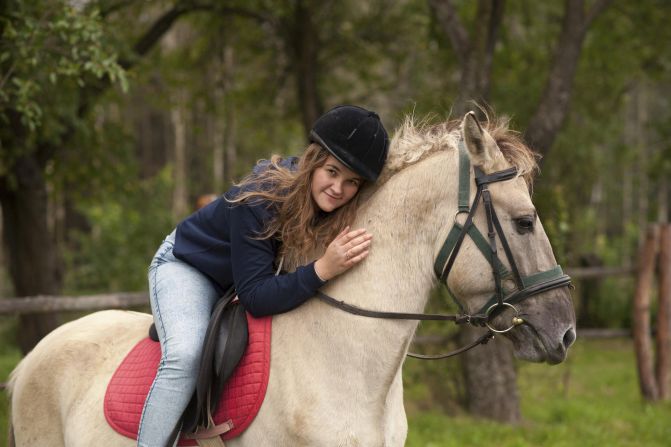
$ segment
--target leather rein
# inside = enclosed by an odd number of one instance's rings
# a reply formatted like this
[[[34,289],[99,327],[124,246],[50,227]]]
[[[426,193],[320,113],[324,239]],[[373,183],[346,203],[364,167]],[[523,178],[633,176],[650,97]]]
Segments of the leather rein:
[[[434,264],[434,271],[437,277],[446,287],[450,295],[459,308],[459,314],[427,314],[377,311],[358,307],[336,299],[318,290],[317,297],[327,304],[351,314],[367,317],[384,319],[434,321],[452,321],[459,325],[466,324],[482,327],[487,327],[488,331],[471,343],[447,354],[427,355],[407,353],[410,357],[428,360],[444,359],[464,352],[481,344],[485,344],[494,337],[496,333],[504,333],[525,322],[514,304],[532,296],[557,288],[570,286],[571,280],[558,265],[546,271],[539,272],[525,277],[520,274],[493,205],[488,184],[514,179],[517,175],[517,169],[513,167],[486,175],[477,167],[472,168],[475,175],[476,193],[473,201],[469,206],[471,167],[470,160],[462,138],[459,143],[459,178],[458,209],[453,226],[442,246]],[[448,277],[464,240],[466,236],[470,237],[492,267],[495,285],[495,293],[479,311],[473,314],[468,314],[464,307],[448,287]],[[508,308],[514,312],[510,326],[502,330],[496,329],[489,324],[495,316]],[[482,235],[473,222],[474,216],[481,201],[485,209],[487,222],[487,239]],[[499,259],[496,240],[497,234],[510,267],[509,271]],[[506,290],[503,285],[503,280],[512,279],[516,286],[516,290]],[[467,214],[466,222],[462,225],[456,222],[456,217],[461,213]]]

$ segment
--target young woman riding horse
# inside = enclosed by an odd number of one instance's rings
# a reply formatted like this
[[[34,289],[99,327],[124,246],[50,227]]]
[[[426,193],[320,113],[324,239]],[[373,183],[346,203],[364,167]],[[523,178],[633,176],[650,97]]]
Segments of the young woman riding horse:
[[[422,313],[438,280],[444,282],[463,306],[464,317],[478,315],[500,288],[504,293],[504,305],[497,305],[486,321],[495,329],[511,328],[503,333],[518,359],[555,364],[564,360],[575,337],[575,315],[568,285],[553,287],[563,278],[529,192],[536,158],[515,133],[495,119],[480,124],[470,112],[462,120],[442,122],[434,125],[418,125],[410,118],[396,130],[381,174],[375,183],[367,182],[354,199],[360,202],[351,228],[365,228],[375,236],[375,247],[362,263],[327,282],[319,291],[350,305],[379,312]],[[363,317],[330,306],[319,299],[309,299],[297,308],[273,317],[267,388],[258,412],[247,428],[225,442],[227,447],[316,446],[404,446],[409,426],[404,407],[402,371],[406,356],[417,327],[417,321]],[[88,447],[94,445],[129,447],[135,445],[134,434],[117,433],[106,418],[104,404],[109,383],[126,355],[146,337],[153,316],[136,312],[109,310],[91,314],[59,327],[43,339],[12,372],[8,386],[11,396],[11,429],[17,446]],[[461,225],[468,230],[453,259],[442,255],[453,229]],[[499,223],[492,231],[494,241],[488,244],[488,211]],[[293,272],[292,253],[286,253],[283,269]],[[507,175],[514,166],[518,174],[513,179]],[[473,214],[469,229],[466,208]],[[514,309],[505,304],[515,297]],[[516,315],[523,322],[510,325]],[[500,274],[494,276],[492,262]],[[444,368],[457,367],[448,361]],[[495,246],[499,256],[492,255]]]
[[[388,151],[388,136],[377,114],[359,107],[346,105],[330,110],[316,121],[310,135],[312,142],[301,156],[282,159],[276,155],[269,161],[261,161],[249,176],[218,199],[181,222],[158,249],[149,269],[149,284],[151,308],[161,345],[162,355],[157,374],[145,403],[138,436],[138,447],[173,445],[178,438],[181,416],[195,388],[201,348],[212,309],[224,292],[234,287],[241,303],[247,311],[256,317],[286,312],[302,304],[329,280],[362,261],[369,253],[373,236],[364,229],[349,231],[358,206],[358,192],[364,181],[374,182],[382,170]],[[286,257],[287,264],[300,265],[294,272],[276,275],[281,268],[275,261]],[[327,247],[322,257],[306,264],[311,253]]]

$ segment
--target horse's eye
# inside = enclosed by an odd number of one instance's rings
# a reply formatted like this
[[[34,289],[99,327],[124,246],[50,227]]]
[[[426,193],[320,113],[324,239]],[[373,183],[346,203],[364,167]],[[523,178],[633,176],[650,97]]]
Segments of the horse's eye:
[[[519,234],[523,234],[533,232],[534,226],[535,216],[524,216],[519,218],[514,219],[516,225],[516,229]]]

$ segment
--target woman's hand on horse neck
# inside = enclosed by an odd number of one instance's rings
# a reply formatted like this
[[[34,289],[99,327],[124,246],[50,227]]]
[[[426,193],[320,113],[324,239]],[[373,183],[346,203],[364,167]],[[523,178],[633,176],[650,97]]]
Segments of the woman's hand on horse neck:
[[[324,255],[315,262],[315,271],[320,278],[325,281],[329,280],[343,273],[366,258],[369,252],[373,236],[364,229],[349,231],[349,225],[329,244]]]

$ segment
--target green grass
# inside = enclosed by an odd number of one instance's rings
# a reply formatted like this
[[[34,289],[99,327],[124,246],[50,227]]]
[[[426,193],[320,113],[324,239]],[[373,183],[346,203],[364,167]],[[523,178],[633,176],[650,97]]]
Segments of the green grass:
[[[671,403],[651,405],[643,403],[639,395],[632,344],[627,338],[606,340],[579,340],[572,349],[567,362],[556,366],[519,363],[519,389],[522,406],[523,422],[518,427],[474,419],[457,411],[458,416],[448,416],[436,410],[421,411],[423,395],[412,391],[419,388],[408,387],[409,433],[407,447],[488,446],[663,446],[671,444]],[[0,382],[6,382],[9,373],[21,356],[16,348],[4,346],[0,345]],[[6,393],[0,391],[0,446],[6,445],[8,403]]]
[[[667,446],[671,443],[671,403],[651,405],[643,403],[640,397],[631,340],[622,339],[579,341],[571,350],[569,360],[561,365],[554,366],[519,363],[519,384],[523,421],[518,427],[474,419],[463,415],[451,417],[435,412],[418,412],[409,416],[409,434],[407,447],[470,446],[476,445],[491,446]]]

